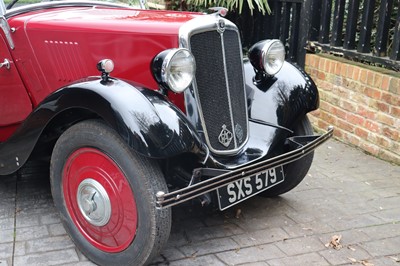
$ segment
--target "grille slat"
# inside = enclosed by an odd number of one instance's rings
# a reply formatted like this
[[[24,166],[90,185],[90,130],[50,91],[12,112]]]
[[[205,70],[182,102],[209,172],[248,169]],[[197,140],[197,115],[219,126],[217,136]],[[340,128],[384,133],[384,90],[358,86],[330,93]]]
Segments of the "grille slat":
[[[194,56],[196,61],[196,74],[194,88],[196,94],[206,140],[212,152],[217,153],[232,153],[241,148],[247,140],[248,128],[247,111],[244,86],[240,39],[236,30],[226,29],[222,34],[215,29],[211,27],[209,31],[203,30],[190,36],[189,43],[190,49]]]

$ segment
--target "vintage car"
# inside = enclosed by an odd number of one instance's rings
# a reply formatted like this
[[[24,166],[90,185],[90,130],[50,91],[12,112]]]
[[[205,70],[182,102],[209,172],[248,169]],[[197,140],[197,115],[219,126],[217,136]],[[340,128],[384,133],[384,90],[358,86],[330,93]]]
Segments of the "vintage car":
[[[238,28],[224,17],[226,9],[216,7],[210,14],[149,10],[109,2],[69,1],[53,1],[15,7],[17,0],[7,4],[0,2],[0,175],[11,175],[31,160],[48,161],[52,194],[64,226],[77,247],[92,261],[101,265],[142,265],[150,263],[168,240],[171,224],[171,206],[190,201],[218,207],[223,210],[256,194],[263,197],[275,196],[289,191],[300,183],[309,169],[313,159],[313,150],[332,136],[332,127],[321,135],[314,135],[306,113],[318,108],[319,98],[316,85],[305,72],[284,60],[285,48],[279,40],[264,40],[253,45],[244,59]]]

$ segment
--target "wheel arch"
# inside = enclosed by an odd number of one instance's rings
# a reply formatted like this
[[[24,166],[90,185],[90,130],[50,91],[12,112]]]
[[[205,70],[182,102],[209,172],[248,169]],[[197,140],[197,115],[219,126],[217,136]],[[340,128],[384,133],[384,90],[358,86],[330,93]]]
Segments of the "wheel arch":
[[[43,155],[50,155],[55,142],[65,129],[80,121],[87,119],[100,119],[116,130],[123,140],[133,149],[144,156],[154,158],[166,158],[186,152],[193,151],[201,156],[206,156],[199,138],[182,112],[173,105],[162,95],[157,92],[117,79],[112,79],[106,83],[102,83],[100,78],[95,77],[75,83],[60,89],[47,97],[30,115],[11,137],[0,146],[0,175],[11,174],[20,168],[28,159],[33,152]]]

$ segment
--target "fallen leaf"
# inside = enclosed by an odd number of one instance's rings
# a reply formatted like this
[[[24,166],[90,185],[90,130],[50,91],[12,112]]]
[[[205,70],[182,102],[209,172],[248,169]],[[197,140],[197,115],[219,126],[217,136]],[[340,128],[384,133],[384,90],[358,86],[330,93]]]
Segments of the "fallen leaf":
[[[237,219],[240,218],[241,213],[241,209],[237,209],[236,211],[236,215],[235,216]]]
[[[346,247],[352,251],[355,251],[356,249],[350,246]]]
[[[363,260],[359,262],[364,266],[374,266],[374,264],[369,262],[365,260]]]
[[[396,262],[400,262],[400,259],[396,257],[390,256],[388,257]]]
[[[357,260],[354,258],[347,258],[353,263],[357,263]]]
[[[327,247],[331,247],[335,249],[336,250],[338,250],[342,248],[342,244],[341,246],[340,241],[342,237],[341,235],[335,235],[331,237],[331,241],[328,243],[324,245]]]

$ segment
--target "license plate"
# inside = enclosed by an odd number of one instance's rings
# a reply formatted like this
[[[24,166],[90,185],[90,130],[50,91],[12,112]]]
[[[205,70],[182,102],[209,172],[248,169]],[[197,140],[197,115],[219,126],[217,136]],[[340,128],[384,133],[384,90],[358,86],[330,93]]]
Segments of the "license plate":
[[[274,168],[263,171],[254,175],[231,183],[224,187],[217,189],[219,205],[220,210],[226,209],[236,204],[272,187],[284,181],[283,166]]]

